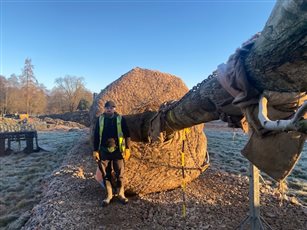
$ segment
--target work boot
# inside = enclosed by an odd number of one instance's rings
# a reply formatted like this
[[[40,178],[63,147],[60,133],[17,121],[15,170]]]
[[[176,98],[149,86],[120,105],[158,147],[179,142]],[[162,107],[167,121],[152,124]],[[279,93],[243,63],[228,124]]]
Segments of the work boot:
[[[110,201],[112,200],[113,196],[112,186],[110,181],[107,180],[105,181],[106,185],[106,198],[103,200],[102,205],[105,206],[109,205]]]
[[[119,188],[118,198],[122,204],[127,204],[128,202],[128,198],[126,198],[124,193],[125,191],[124,192],[124,187],[122,184]]]

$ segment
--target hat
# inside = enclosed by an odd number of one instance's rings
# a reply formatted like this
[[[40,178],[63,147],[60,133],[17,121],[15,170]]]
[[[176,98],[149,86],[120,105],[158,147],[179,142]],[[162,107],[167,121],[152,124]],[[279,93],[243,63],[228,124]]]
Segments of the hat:
[[[108,101],[106,102],[104,107],[116,107],[115,103],[112,101]]]

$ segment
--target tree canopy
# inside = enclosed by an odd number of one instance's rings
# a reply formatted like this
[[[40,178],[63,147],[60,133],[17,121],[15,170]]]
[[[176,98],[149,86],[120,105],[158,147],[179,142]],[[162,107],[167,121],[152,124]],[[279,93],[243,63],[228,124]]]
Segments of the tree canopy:
[[[20,75],[12,74],[8,78],[4,76],[0,75],[0,114],[19,113],[26,113],[34,115],[41,114],[72,112],[78,110],[84,110],[88,109],[92,102],[92,94],[85,86],[84,78],[82,77],[66,75],[65,77],[60,77],[55,80],[56,86],[51,90],[47,90],[43,84],[39,83],[34,73],[34,66],[30,58],[26,58],[24,66]]]

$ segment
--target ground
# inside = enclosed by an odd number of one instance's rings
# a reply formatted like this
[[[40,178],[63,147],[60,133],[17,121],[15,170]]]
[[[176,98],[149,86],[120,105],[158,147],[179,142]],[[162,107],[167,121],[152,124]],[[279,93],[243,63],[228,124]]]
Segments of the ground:
[[[170,191],[130,197],[128,205],[121,205],[116,199],[106,208],[101,205],[105,193],[94,178],[94,174],[96,166],[91,157],[89,141],[85,139],[72,149],[63,164],[58,170],[54,171],[49,184],[45,186],[44,196],[39,204],[34,207],[30,219],[22,229],[154,229],[236,229],[248,214],[249,209],[248,194],[248,177],[218,171],[211,167],[198,178],[187,185],[186,196],[186,216],[183,218],[183,193],[180,188]],[[307,213],[306,208],[296,202],[295,198],[287,197],[282,198],[280,192],[269,185],[261,183],[261,215],[272,229],[307,229]]]

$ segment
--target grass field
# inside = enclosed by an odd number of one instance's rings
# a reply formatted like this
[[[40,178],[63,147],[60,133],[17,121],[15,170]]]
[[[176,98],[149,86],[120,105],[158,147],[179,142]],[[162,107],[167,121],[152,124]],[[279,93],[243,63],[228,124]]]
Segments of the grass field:
[[[68,152],[80,137],[84,135],[80,132],[40,132],[38,135],[40,147],[48,151],[43,151],[26,154],[22,152],[14,153],[0,158],[0,225],[0,229],[20,229],[29,218],[31,209],[40,201],[44,185],[48,182],[48,176],[51,175],[52,171],[58,167],[59,167]],[[15,144],[12,149],[20,149]],[[23,149],[24,145],[20,147]]]

